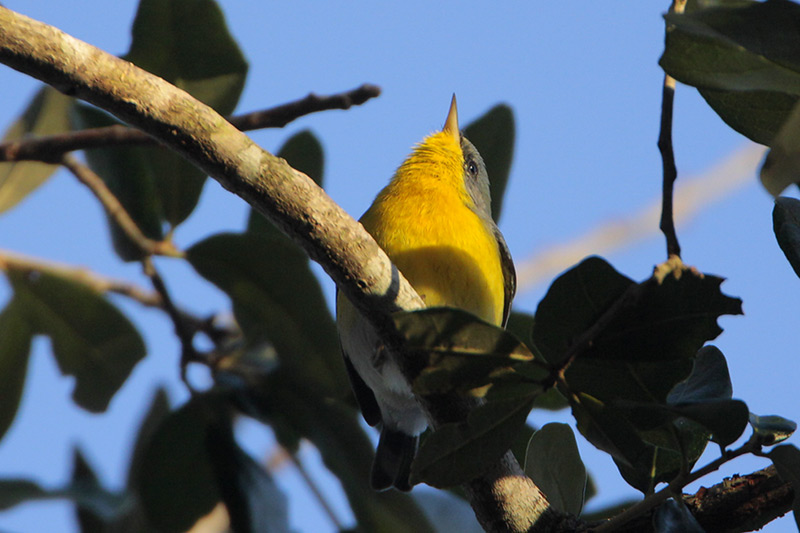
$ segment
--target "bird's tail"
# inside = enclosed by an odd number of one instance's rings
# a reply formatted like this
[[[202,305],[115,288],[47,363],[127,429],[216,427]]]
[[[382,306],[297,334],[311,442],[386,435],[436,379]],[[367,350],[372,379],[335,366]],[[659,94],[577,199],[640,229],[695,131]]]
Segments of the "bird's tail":
[[[419,437],[406,434],[406,433],[384,427],[381,432],[371,474],[371,484],[374,490],[384,490],[394,487],[399,490],[406,492],[411,490],[412,486],[409,481],[411,465],[417,450]]]

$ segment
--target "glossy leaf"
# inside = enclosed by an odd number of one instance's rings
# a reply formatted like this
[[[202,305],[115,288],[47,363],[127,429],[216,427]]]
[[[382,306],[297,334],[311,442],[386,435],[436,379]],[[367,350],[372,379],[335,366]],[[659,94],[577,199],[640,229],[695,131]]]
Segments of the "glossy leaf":
[[[318,281],[309,268],[307,256],[281,234],[269,238],[247,232],[243,234],[221,234],[210,237],[192,246],[187,252],[187,258],[198,273],[224,291],[231,299],[235,316],[244,333],[248,347],[259,347],[268,343],[274,346],[282,365],[290,365],[330,392],[343,392],[349,389],[342,364],[335,325]]]
[[[411,478],[413,483],[424,482],[434,487],[441,488],[454,486],[479,476],[508,450],[523,427],[532,406],[532,398],[513,399],[488,402],[473,409],[465,422],[445,424],[429,435],[423,442],[412,466]]]
[[[88,165],[105,183],[145,236],[154,240],[162,240],[164,235],[161,223],[162,208],[156,186],[156,181],[161,178],[156,173],[152,163],[152,149],[141,147],[107,147],[99,149],[84,150]],[[81,104],[74,107],[74,120],[79,129],[111,126],[121,124],[117,120],[102,111]],[[112,218],[107,216],[110,225],[111,235],[115,251],[125,261],[141,260],[143,253],[140,248],[132,242]]]
[[[800,277],[800,200],[786,197],[776,199],[773,211],[773,228],[779,245],[798,277]]]
[[[99,294],[79,283],[50,274],[40,273],[33,275],[10,273],[9,275],[15,294],[15,303],[24,314],[34,332],[50,337],[55,357],[61,372],[75,377],[74,400],[78,405],[92,412],[101,412],[106,409],[112,397],[124,383],[134,367],[145,356],[145,346],[137,330],[117,308]]]
[[[220,419],[211,424],[205,441],[209,454],[217,485],[230,518],[231,531],[254,533],[286,533],[290,531],[288,517],[288,504],[286,496],[277,486],[268,472],[241,449],[235,441],[230,420]]]
[[[32,333],[19,306],[11,302],[0,314],[0,390],[4,392],[0,396],[0,440],[14,421],[17,412],[24,387],[26,377],[32,337]]]
[[[712,91],[706,100],[730,126],[758,143],[769,144],[786,118],[800,95],[800,62],[795,55],[800,43],[796,28],[800,20],[800,7],[792,2],[781,0],[773,0],[737,8],[718,8],[699,10],[681,15],[672,13],[665,16],[667,23],[666,48],[660,62],[665,71],[679,81],[697,87],[704,96],[706,90]],[[783,116],[776,121],[771,117]]]
[[[29,137],[51,135],[70,131],[69,110],[75,104],[73,99],[48,86],[38,91],[20,118],[9,127],[2,139],[5,142]],[[58,169],[58,165],[28,161],[0,163],[0,213],[12,208],[42,184]]]
[[[795,521],[799,530],[800,528],[800,451],[796,446],[784,444],[776,447],[768,454],[782,479],[791,483],[794,491],[794,497],[792,507]]]
[[[222,13],[214,0],[142,0],[139,6],[133,26],[131,48],[124,58],[172,83],[224,115],[232,113],[243,89],[248,67],[246,60],[229,32]],[[148,161],[152,169],[164,219],[173,227],[185,220],[197,204],[206,177],[204,173],[175,154],[161,149],[148,149]]]
[[[123,527],[126,518],[131,521],[133,506],[129,495],[113,493],[102,487],[93,469],[80,450],[76,449],[74,453],[71,487],[69,490],[72,494],[75,501],[78,520],[81,525],[81,532],[94,531],[126,531]],[[128,525],[127,531],[132,531],[132,520]]]
[[[550,504],[560,511],[579,516],[584,503],[587,480],[587,471],[581,459],[572,429],[567,424],[549,423],[533,434],[529,443],[525,463],[525,472],[545,494]]]
[[[491,206],[492,215],[495,221],[499,221],[506,186],[508,181],[513,156],[515,137],[515,123],[512,109],[506,104],[498,104],[476,120],[465,127],[463,133],[473,144],[481,155],[485,163],[490,182]]]
[[[491,325],[460,309],[438,307],[408,312],[398,312],[393,315],[395,326],[405,339],[405,347],[415,355],[414,360],[423,365],[414,381],[415,390],[420,394],[442,394],[455,390],[464,391],[485,385],[500,377],[514,372],[514,366],[524,362],[531,362],[533,357],[528,348],[511,334],[501,328]],[[538,385],[534,383],[531,388],[538,389]]]
[[[141,469],[144,455],[150,444],[150,442],[157,430],[170,413],[170,407],[168,398],[164,389],[160,388],[156,391],[138,429],[133,445],[127,476],[128,484],[132,483],[135,479],[137,474]]]
[[[671,498],[662,503],[655,511],[653,518],[653,526],[655,533],[705,533],[705,531],[689,511],[685,504],[676,501]]]
[[[209,513],[221,498],[216,483],[205,442],[209,427],[222,400],[219,395],[208,394],[195,397],[176,411],[168,415],[155,430],[146,447],[141,453],[138,471],[132,473],[131,483],[141,502],[148,520],[160,532],[182,532],[187,530],[202,516]]]
[[[775,415],[760,416],[750,413],[749,417],[749,421],[760,444],[766,446],[771,446],[779,443],[789,438],[797,430],[797,425],[794,421]]]

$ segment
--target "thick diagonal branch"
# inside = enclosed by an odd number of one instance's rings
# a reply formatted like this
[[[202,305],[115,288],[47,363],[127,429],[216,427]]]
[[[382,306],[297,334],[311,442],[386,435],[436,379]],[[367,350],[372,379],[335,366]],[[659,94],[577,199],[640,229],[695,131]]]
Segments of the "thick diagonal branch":
[[[363,228],[323,192],[310,178],[290,167],[284,160],[266,152],[214,111],[177,88],[129,63],[73,38],[56,29],[0,7],[0,62],[106,110],[175,150],[270,219],[319,263],[387,339],[394,334],[388,313],[396,310],[422,308],[422,301],[381,249]],[[485,527],[495,531],[520,531],[518,524],[535,524],[539,516],[519,517],[520,512],[532,512],[553,516],[547,504],[531,506],[530,501],[541,500],[541,493],[529,489],[535,485],[504,483],[518,472],[512,466],[499,461],[489,477],[474,485],[473,504]]]

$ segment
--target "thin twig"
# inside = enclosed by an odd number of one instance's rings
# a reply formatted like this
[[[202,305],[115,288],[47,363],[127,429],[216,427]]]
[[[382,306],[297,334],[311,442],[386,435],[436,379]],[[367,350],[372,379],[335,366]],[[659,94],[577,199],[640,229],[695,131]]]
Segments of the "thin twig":
[[[28,273],[37,272],[50,274],[69,279],[82,284],[99,293],[113,293],[122,295],[132,299],[145,306],[163,309],[164,301],[156,291],[149,291],[130,282],[105,277],[87,269],[34,258],[4,250],[0,250],[0,271],[15,271]]]
[[[658,146],[662,159],[663,171],[662,194],[662,210],[660,227],[666,238],[668,259],[674,256],[679,257],[681,252],[675,228],[673,214],[673,194],[674,184],[677,178],[677,172],[672,141],[672,132],[674,97],[676,82],[670,75],[665,74],[662,93],[662,106]],[[673,0],[672,10],[677,13],[682,13],[685,7],[686,0]]]
[[[50,163],[59,163],[63,155],[72,151],[85,149],[124,145],[158,145],[156,140],[140,130],[122,125],[106,126],[40,137],[0,143],[0,162],[21,161],[38,161]],[[380,88],[370,84],[364,84],[359,87],[345,92],[320,96],[312,93],[303,98],[268,109],[235,116],[229,118],[230,123],[242,131],[247,131],[268,128],[280,128],[301,117],[316,112],[338,109],[345,110],[355,105],[360,105],[380,94]]]
[[[115,221],[126,235],[147,255],[162,255],[174,257],[182,257],[183,253],[176,249],[171,241],[158,241],[148,238],[141,230],[117,198],[100,177],[87,166],[81,163],[73,156],[69,154],[65,154],[60,161],[80,182],[86,186],[99,201],[108,215]]]
[[[198,330],[197,324],[187,320],[187,316],[176,307],[164,282],[149,255],[142,260],[144,272],[150,279],[153,286],[164,302],[164,309],[172,320],[175,332],[179,339],[181,344],[181,378],[192,393],[194,389],[188,381],[186,371],[188,364],[192,362],[205,362],[194,346],[194,337]]]

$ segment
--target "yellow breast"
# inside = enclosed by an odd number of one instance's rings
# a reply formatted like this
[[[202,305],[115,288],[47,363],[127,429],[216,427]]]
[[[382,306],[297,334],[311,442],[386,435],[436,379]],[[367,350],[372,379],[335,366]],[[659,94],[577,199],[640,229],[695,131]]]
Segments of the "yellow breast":
[[[424,300],[427,306],[448,306],[462,308],[491,323],[501,325],[504,300],[504,283],[498,245],[490,227],[470,208],[472,203],[463,181],[463,158],[460,147],[449,135],[440,133],[427,138],[398,170],[393,180],[378,196],[361,221]]]

